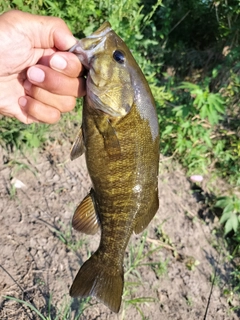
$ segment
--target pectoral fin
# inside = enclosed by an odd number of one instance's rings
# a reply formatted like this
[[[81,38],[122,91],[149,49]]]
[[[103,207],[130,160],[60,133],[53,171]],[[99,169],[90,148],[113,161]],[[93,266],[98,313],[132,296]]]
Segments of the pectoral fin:
[[[110,121],[108,120],[107,119],[106,127],[102,134],[103,134],[105,150],[106,150],[108,154],[110,159],[119,159],[121,155],[121,149],[120,144],[118,139],[117,134]]]
[[[90,192],[83,200],[78,206],[75,211],[72,221],[72,225],[74,229],[80,232],[93,235],[94,234],[98,231],[100,227],[100,223],[97,212],[96,211],[96,207],[93,193],[92,189]]]
[[[70,153],[70,159],[73,160],[81,156],[85,151],[84,141],[83,139],[82,126],[72,146]]]

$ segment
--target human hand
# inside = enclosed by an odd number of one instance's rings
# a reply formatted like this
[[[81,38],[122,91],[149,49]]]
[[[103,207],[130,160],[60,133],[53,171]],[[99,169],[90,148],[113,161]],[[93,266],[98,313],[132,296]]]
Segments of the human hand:
[[[1,41],[0,50],[0,114],[16,118],[26,124],[37,122],[55,123],[59,120],[62,112],[66,112],[73,109],[76,102],[76,98],[85,95],[85,82],[83,77],[77,78],[81,73],[82,66],[77,57],[73,54],[69,52],[64,52],[74,45],[76,41],[64,21],[55,17],[39,16],[14,10],[5,13],[0,16],[0,37]]]

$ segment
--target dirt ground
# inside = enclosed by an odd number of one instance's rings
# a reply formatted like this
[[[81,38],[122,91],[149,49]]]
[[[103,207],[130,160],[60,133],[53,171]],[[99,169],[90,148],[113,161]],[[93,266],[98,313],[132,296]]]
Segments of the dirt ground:
[[[0,266],[0,320],[19,319],[135,319],[165,320],[208,319],[238,319],[240,314],[230,309],[240,305],[237,297],[224,294],[231,289],[230,283],[232,267],[227,258],[227,252],[213,231],[218,219],[212,219],[204,205],[193,193],[190,183],[182,170],[164,161],[160,164],[159,185],[160,209],[147,229],[147,233],[132,236],[126,253],[125,266],[127,273],[125,279],[125,288],[122,306],[118,315],[114,314],[94,299],[87,300],[70,299],[68,293],[74,277],[80,266],[98,246],[99,236],[86,236],[71,230],[71,220],[75,207],[88,192],[90,187],[90,182],[86,168],[84,156],[74,161],[69,161],[70,142],[63,137],[47,145],[41,150],[29,154],[11,153],[0,148],[0,239],[1,243]],[[32,308],[25,304],[10,300],[6,296],[18,298],[30,304]],[[14,190],[13,185],[18,178],[25,186]],[[142,247],[143,251],[138,264],[134,267],[134,261],[138,260],[138,255]],[[33,306],[41,313],[42,317],[32,310]]]

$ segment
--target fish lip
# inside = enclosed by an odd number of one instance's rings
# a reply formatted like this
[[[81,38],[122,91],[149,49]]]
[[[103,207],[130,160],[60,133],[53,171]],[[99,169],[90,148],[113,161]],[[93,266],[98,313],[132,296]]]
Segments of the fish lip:
[[[85,68],[89,70],[90,68],[89,59],[89,55],[85,52],[87,51],[83,49],[81,45],[81,40],[78,40],[76,44],[71,47],[68,51],[76,55],[80,61],[84,66]]]
[[[106,38],[103,38],[96,46],[92,48],[87,50],[83,48],[83,46],[81,40],[78,41],[74,46],[69,49],[69,52],[74,53],[87,70],[89,70],[91,67],[91,62],[94,58],[94,53],[99,47],[103,46],[105,41],[106,41]]]
[[[112,28],[108,26],[108,27],[99,33],[97,34],[93,34],[87,37],[76,41],[78,42],[67,51],[73,53],[78,57],[80,61],[88,71],[91,67],[91,61],[94,57],[94,52],[99,50],[98,49],[101,47],[103,47],[106,40],[106,35],[113,30],[112,29]],[[99,40],[96,45],[89,49],[85,49],[84,41],[86,38],[86,41],[90,39],[99,39]]]

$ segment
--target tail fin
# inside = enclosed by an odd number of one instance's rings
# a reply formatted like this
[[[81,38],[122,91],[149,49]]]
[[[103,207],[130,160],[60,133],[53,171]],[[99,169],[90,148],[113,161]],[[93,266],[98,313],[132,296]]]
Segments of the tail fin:
[[[81,297],[94,296],[101,302],[107,306],[111,311],[118,313],[121,304],[123,289],[124,280],[123,279],[123,269],[122,265],[116,270],[115,270],[104,263],[95,252],[82,266],[79,271],[70,289],[70,295],[73,297]]]

